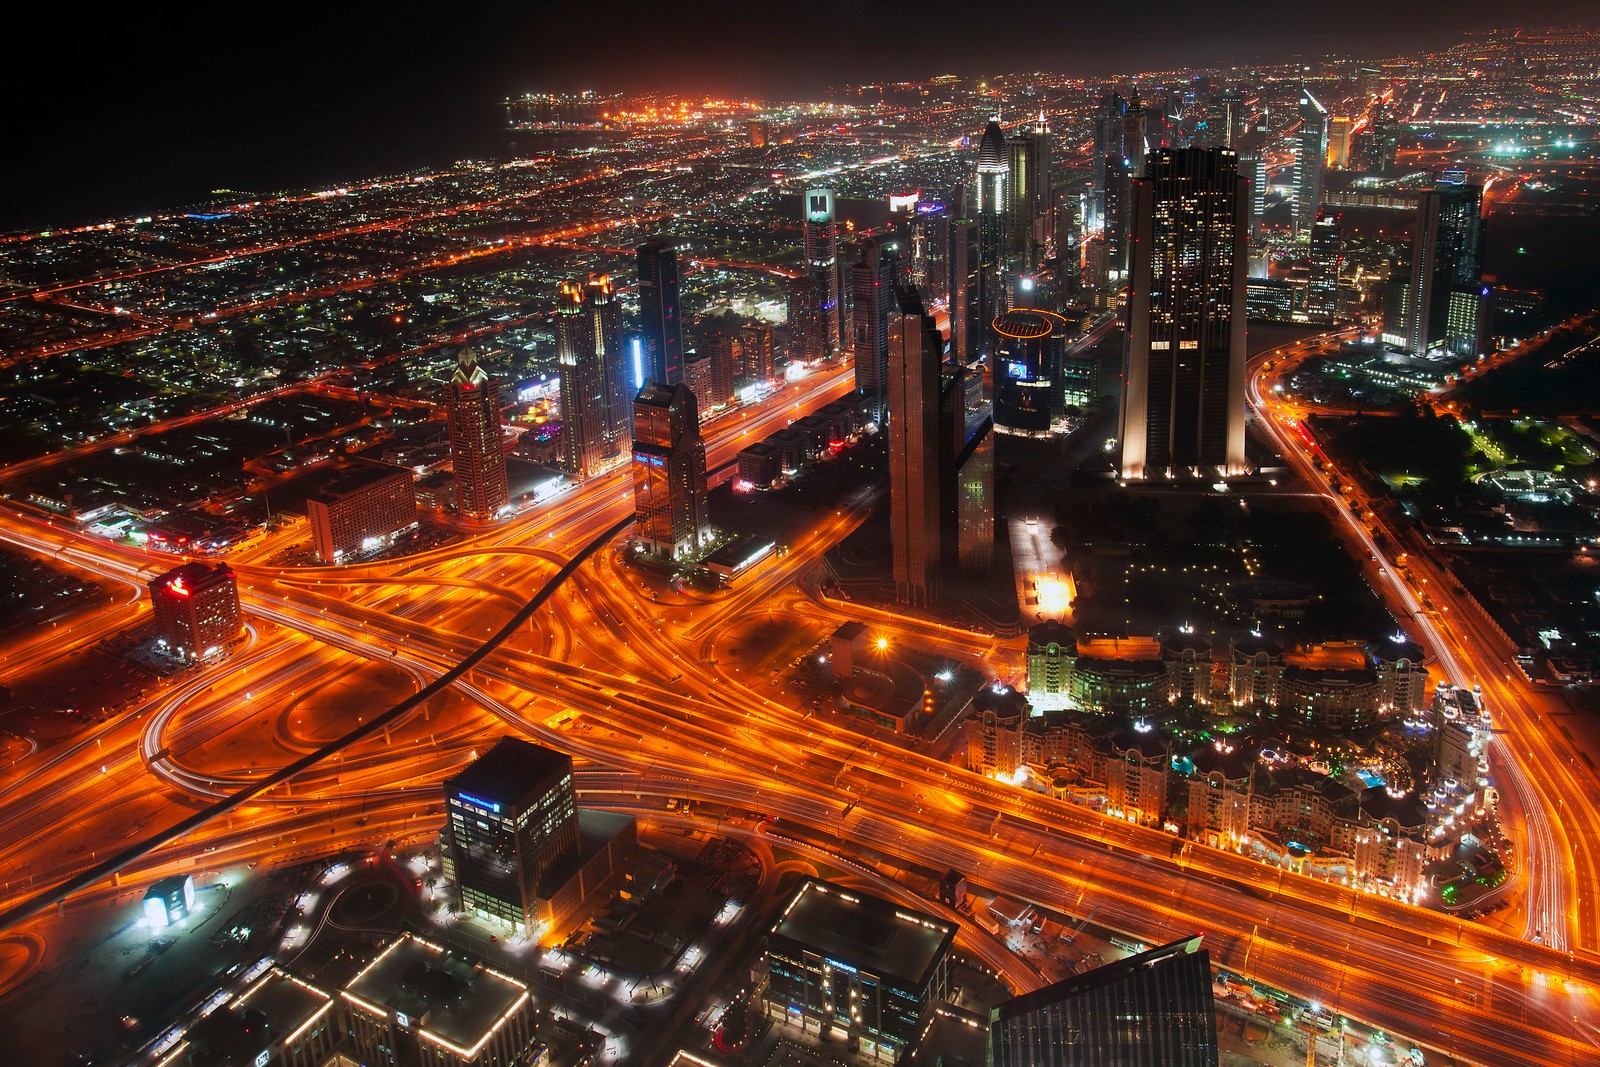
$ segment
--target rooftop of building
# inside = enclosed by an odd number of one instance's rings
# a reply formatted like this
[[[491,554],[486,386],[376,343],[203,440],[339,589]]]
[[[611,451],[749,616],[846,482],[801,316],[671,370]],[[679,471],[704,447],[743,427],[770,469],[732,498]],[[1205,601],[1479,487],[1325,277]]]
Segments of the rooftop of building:
[[[888,901],[819,879],[807,879],[797,890],[770,933],[802,944],[833,960],[879,975],[897,978],[914,987],[922,987],[951,946],[957,928],[930,915],[905,909]]]
[[[193,592],[233,579],[234,573],[226,563],[209,564],[198,562],[189,562],[165,572],[152,583],[177,596],[186,596]]]
[[[184,1036],[189,1045],[186,1055],[175,1063],[187,1067],[255,1067],[261,1055],[331,1008],[333,1002],[330,995],[303,981],[272,967],[231,1003],[194,1024]]]
[[[1041,649],[1053,644],[1059,646],[1064,650],[1070,652],[1075,649],[1077,641],[1076,632],[1059,620],[1046,620],[1028,628],[1028,639],[1030,648],[1037,647]]]
[[[442,946],[405,934],[385,947],[344,990],[344,995],[359,1007],[387,1017],[398,1011],[408,1017],[416,1028],[471,1057],[505,1019],[519,1009],[529,997],[527,985]]]
[[[571,772],[571,758],[565,754],[512,737],[503,737],[489,751],[444,783],[447,793],[466,793],[495,803],[511,805],[544,786],[553,776]]]
[[[1353,642],[1330,642],[1319,645],[1300,646],[1284,653],[1284,661],[1287,666],[1315,670],[1362,670],[1368,667],[1368,653],[1365,645]]]
[[[1077,650],[1079,655],[1096,659],[1134,661],[1161,660],[1161,641],[1155,636],[1141,636],[1086,634],[1078,637]]]
[[[1092,990],[1104,988],[1122,983],[1150,968],[1174,965],[1174,961],[1195,957],[1196,991],[1210,1002],[1211,980],[1208,958],[1201,946],[1201,935],[1196,936],[1145,951],[1105,965],[1004,1002],[990,1010],[991,1023],[1001,1022],[1070,1000]]]
[[[409,479],[413,476],[409,469],[380,461],[357,458],[348,461],[327,481],[307,497],[308,502],[331,503],[351,493],[367,487],[379,481],[401,475]]]

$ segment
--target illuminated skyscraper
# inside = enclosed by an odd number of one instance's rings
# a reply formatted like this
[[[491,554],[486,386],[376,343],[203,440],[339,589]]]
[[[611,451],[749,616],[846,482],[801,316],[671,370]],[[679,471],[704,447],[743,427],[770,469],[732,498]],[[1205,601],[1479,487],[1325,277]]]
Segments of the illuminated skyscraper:
[[[950,345],[954,358],[963,363],[982,358],[982,349],[979,342],[985,327],[980,320],[979,296],[981,289],[981,260],[978,223],[970,218],[953,221],[950,229],[949,272],[949,301]]]
[[[1151,157],[1144,177],[1135,182],[1135,203],[1120,435],[1122,477],[1128,478],[1208,472],[1239,473],[1245,468],[1245,297],[1249,184],[1237,174],[1237,156],[1230,149],[1161,149]]]
[[[441,842],[446,876],[455,882],[458,907],[464,911],[502,919],[527,932],[533,927],[540,897],[550,895],[554,883],[579,856],[579,828],[570,756],[507,736],[444,784],[447,823]]]
[[[1332,324],[1338,314],[1338,282],[1342,251],[1341,230],[1341,216],[1328,208],[1318,212],[1310,234],[1310,267],[1307,294],[1306,313],[1310,322],[1318,324]]]
[[[1333,116],[1329,118],[1327,164],[1330,168],[1343,169],[1349,167],[1353,120],[1347,116]]]
[[[1039,435],[1048,433],[1055,419],[1061,414],[1063,387],[1060,375],[1068,324],[1062,316],[1048,311],[1025,308],[1014,308],[991,323],[991,329],[996,335],[997,352],[993,366],[994,400],[993,418],[997,430]]]
[[[1135,92],[1127,105],[1123,118],[1122,153],[1128,164],[1130,172],[1135,176],[1143,174],[1149,150],[1149,113]]]
[[[1009,182],[1008,150],[1003,132],[996,118],[988,123],[980,142],[976,174],[975,214],[978,231],[978,259],[976,311],[975,322],[986,325],[1005,309],[1005,275],[1008,229],[1006,217]],[[989,355],[993,350],[993,341],[987,330],[980,330],[976,338],[969,336],[969,342],[974,341],[980,354]]]
[[[1126,157],[1109,157],[1104,162],[1105,181],[1104,200],[1103,257],[1104,275],[1099,283],[1109,292],[1117,291],[1126,283],[1128,268],[1129,231],[1131,223],[1133,175]]]
[[[708,521],[705,448],[698,429],[698,412],[695,397],[683,382],[669,387],[649,382],[634,399],[633,471],[637,528],[634,540],[648,552],[674,559],[693,554],[706,540],[710,532]]]
[[[940,467],[941,377],[942,347],[936,326],[913,297],[889,317],[888,338],[889,453],[892,565],[898,600],[907,604],[926,605],[938,598],[942,565]]]
[[[1007,234],[1006,253],[1012,274],[1019,275],[1031,272],[1037,264],[1036,248],[1042,250],[1046,244],[1044,229],[1048,220],[1050,207],[1050,131],[1042,112],[1033,127],[1018,127],[1006,143],[1007,176],[1005,210]]]
[[[1094,115],[1094,142],[1092,162],[1094,169],[1092,187],[1087,198],[1084,223],[1087,230],[1093,233],[1099,233],[1105,226],[1105,201],[1108,177],[1106,171],[1107,159],[1125,159],[1123,145],[1123,123],[1128,104],[1118,95],[1114,93],[1102,99]]]
[[[1120,960],[999,1004],[990,1011],[990,1064],[994,1067],[1216,1067],[1219,1061],[1215,1008],[1208,954],[1197,936]]]
[[[1307,233],[1315,220],[1321,199],[1328,146],[1328,112],[1308,90],[1302,85],[1299,106],[1300,126],[1295,136],[1294,176],[1293,187],[1295,227],[1298,233]]]
[[[226,564],[208,565],[194,561],[168,571],[148,583],[152,603],[154,636],[169,655],[192,663],[208,659],[223,651],[242,636],[243,624],[235,574]]]
[[[1441,346],[1456,356],[1471,358],[1480,351],[1488,298],[1481,278],[1481,186],[1440,182],[1434,189],[1419,195],[1410,266],[1400,278],[1392,278],[1387,295],[1382,339],[1386,345],[1420,357]]]
[[[501,410],[497,382],[482,369],[473,350],[469,347],[462,349],[445,395],[457,509],[462,518],[478,522],[493,521],[511,506],[500,418]]]
[[[568,280],[561,283],[555,322],[562,412],[562,452],[564,468],[580,478],[588,478],[614,465],[626,451],[629,429],[628,389],[623,354],[621,310],[609,276],[591,274],[585,286]]]
[[[950,270],[949,266],[951,217],[947,207],[937,202],[924,200],[917,205],[908,229],[908,242],[910,246],[910,280],[926,302],[946,301],[950,288]]]
[[[897,300],[891,267],[875,241],[868,239],[862,242],[862,257],[850,270],[852,301],[852,342],[856,388],[863,394],[872,418],[881,422],[887,414],[888,339],[887,335],[889,315]]]
[[[637,261],[643,359],[646,380],[670,386],[682,380],[683,349],[679,297],[679,285],[675,248],[659,240],[651,240],[637,248]]]
[[[835,214],[833,189],[815,188],[806,190],[803,220],[804,267],[814,282],[809,296],[817,302],[826,331],[826,356],[839,355],[843,338],[838,255],[838,226]]]

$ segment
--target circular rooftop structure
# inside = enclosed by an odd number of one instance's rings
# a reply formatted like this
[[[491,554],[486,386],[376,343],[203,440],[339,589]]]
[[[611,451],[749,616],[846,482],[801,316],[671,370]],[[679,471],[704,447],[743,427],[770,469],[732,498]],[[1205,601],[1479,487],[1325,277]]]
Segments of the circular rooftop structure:
[[[998,316],[993,323],[993,328],[999,335],[1025,340],[1031,340],[1054,336],[1066,336],[1068,324],[1063,316],[1047,311],[1018,307]]]

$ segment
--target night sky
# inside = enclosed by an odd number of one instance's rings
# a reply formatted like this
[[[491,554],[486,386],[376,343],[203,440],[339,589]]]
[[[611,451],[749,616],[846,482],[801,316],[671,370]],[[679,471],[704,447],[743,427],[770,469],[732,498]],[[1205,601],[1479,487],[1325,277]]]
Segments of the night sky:
[[[14,21],[1,71],[7,145],[0,171],[0,228],[43,225],[183,205],[221,187],[250,191],[316,184],[494,151],[499,99],[509,93],[545,89],[669,87],[697,91],[801,96],[832,83],[947,73],[982,74],[1032,68],[1094,73],[1335,52],[1379,56],[1455,41],[1463,30],[1505,25],[1507,5],[1473,0],[1227,4],[1158,0],[1138,6],[1113,3],[875,3],[684,0],[680,2],[376,3],[347,0],[330,4],[39,5],[29,13],[37,28]],[[1540,0],[1515,6],[1524,25],[1595,23],[1592,0]]]

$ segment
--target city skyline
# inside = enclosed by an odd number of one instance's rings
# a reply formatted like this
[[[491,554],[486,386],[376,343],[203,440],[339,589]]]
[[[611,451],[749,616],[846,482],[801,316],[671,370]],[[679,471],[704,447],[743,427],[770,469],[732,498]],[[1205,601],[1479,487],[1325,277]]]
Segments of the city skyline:
[[[1600,854],[1599,726],[1600,372],[1600,31],[1441,32],[1441,49],[1383,58],[1313,56],[1303,11],[1274,26],[1308,53],[1264,66],[1003,74],[1058,45],[1041,5],[1039,38],[999,52],[982,32],[874,64],[882,17],[827,2],[804,19],[729,12],[729,34],[658,14],[471,10],[431,33],[396,10],[340,72],[319,71],[254,111],[228,88],[292,52],[285,26],[266,26],[195,106],[239,112],[229,137],[290,116],[300,158],[340,167],[377,141],[426,155],[429,114],[470,140],[461,106],[501,108],[494,155],[212,198],[0,239],[0,1027],[29,1067],[408,1067],[753,1067],[819,1048],[848,1067],[907,1067],[939,1057],[1043,1067],[1076,1041],[1150,1060],[1212,1064],[1272,1047],[1286,1062],[1518,1067],[1587,1063],[1600,1049]],[[655,63],[700,59],[728,79],[813,49],[814,95],[710,98]],[[1220,48],[1218,13],[1154,8],[1143,40],[1116,11],[1082,20],[1156,56],[1169,32]],[[545,90],[578,62],[644,87],[503,95],[508,58],[538,63]],[[366,108],[418,118],[405,146],[378,122],[334,150],[318,137]],[[193,127],[189,156],[166,150],[146,108],[147,151],[196,176],[224,153]],[[303,55],[335,55],[371,12],[336,13]]]

